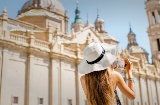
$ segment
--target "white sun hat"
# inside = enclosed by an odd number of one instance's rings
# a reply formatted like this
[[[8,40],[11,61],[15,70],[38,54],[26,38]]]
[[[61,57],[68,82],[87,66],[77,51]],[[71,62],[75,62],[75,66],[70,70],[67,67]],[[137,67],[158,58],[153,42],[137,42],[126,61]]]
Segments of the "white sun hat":
[[[83,74],[87,74],[92,72],[95,71],[99,71],[104,70],[112,64],[113,64],[113,63],[116,59],[118,49],[117,45],[113,45],[104,43],[90,43],[84,50],[84,58],[78,66],[78,69],[79,73]]]

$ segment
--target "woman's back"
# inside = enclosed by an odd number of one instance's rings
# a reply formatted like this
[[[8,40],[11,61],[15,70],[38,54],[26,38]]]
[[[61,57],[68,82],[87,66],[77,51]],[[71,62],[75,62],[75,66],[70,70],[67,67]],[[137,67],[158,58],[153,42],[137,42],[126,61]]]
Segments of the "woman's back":
[[[86,95],[87,100],[89,105],[112,105],[116,104],[115,101],[115,91],[117,85],[119,89],[120,89],[122,93],[128,97],[128,98],[133,99],[135,98],[135,92],[133,87],[134,85],[132,73],[132,63],[127,59],[124,60],[126,67],[126,72],[128,76],[128,87],[125,83],[121,75],[117,72],[115,72],[113,68],[114,68],[113,63],[116,59],[117,51],[117,46],[113,45],[109,45],[105,43],[100,44],[98,43],[91,43],[85,48],[84,53],[84,58],[81,62],[78,67],[78,71],[82,74],[86,74],[85,75],[81,77],[81,83],[84,91]]]
[[[115,78],[114,75],[115,75],[114,72],[110,73],[109,70],[103,70],[101,71],[97,71],[84,75],[81,79],[83,89],[85,89],[85,93],[87,97],[87,100],[89,100],[91,104],[92,105],[113,105],[115,102],[115,93],[114,93],[116,86]]]

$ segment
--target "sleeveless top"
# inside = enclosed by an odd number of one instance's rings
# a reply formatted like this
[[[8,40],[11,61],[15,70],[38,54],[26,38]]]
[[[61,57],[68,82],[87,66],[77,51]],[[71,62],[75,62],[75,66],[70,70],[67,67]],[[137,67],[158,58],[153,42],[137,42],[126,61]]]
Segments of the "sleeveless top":
[[[116,101],[117,105],[122,105],[119,98],[116,90],[114,92],[116,97]]]

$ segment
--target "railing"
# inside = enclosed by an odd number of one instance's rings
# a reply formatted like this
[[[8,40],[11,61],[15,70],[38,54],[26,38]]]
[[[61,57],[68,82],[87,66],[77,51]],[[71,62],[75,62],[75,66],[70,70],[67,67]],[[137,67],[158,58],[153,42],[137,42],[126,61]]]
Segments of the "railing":
[[[51,43],[47,42],[41,40],[35,39],[35,40],[34,44],[39,47],[41,47],[49,49],[49,44]]]
[[[25,36],[14,34],[10,34],[10,40],[13,41],[19,42],[22,43],[28,44],[28,40],[29,38]]]

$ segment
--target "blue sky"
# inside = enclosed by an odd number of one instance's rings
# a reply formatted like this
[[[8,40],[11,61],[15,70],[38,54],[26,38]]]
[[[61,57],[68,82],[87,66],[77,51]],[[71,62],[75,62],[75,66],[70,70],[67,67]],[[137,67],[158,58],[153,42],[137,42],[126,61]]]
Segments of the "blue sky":
[[[139,45],[140,46],[144,48],[149,54],[149,59],[151,63],[151,60],[150,45],[147,31],[148,25],[148,20],[147,15],[145,9],[145,1],[143,0],[79,0],[79,8],[81,12],[81,17],[83,22],[85,23],[87,19],[87,13],[89,14],[89,18],[91,25],[92,23],[93,25],[97,15],[97,8],[99,9],[101,18],[103,18],[105,22],[105,27],[107,32],[111,35],[115,36],[119,41],[119,48],[121,51],[121,48],[126,48],[128,42],[127,35],[129,31],[129,23],[131,23],[131,26],[133,31],[136,35],[137,41]],[[16,17],[18,9],[19,11],[23,5],[27,0],[0,0],[0,12],[2,11],[4,7],[6,7],[9,15],[9,17],[14,18]],[[68,13],[69,19],[69,29],[71,25],[71,24],[74,20],[75,14],[74,14],[76,6],[76,0],[59,0],[64,6]]]

